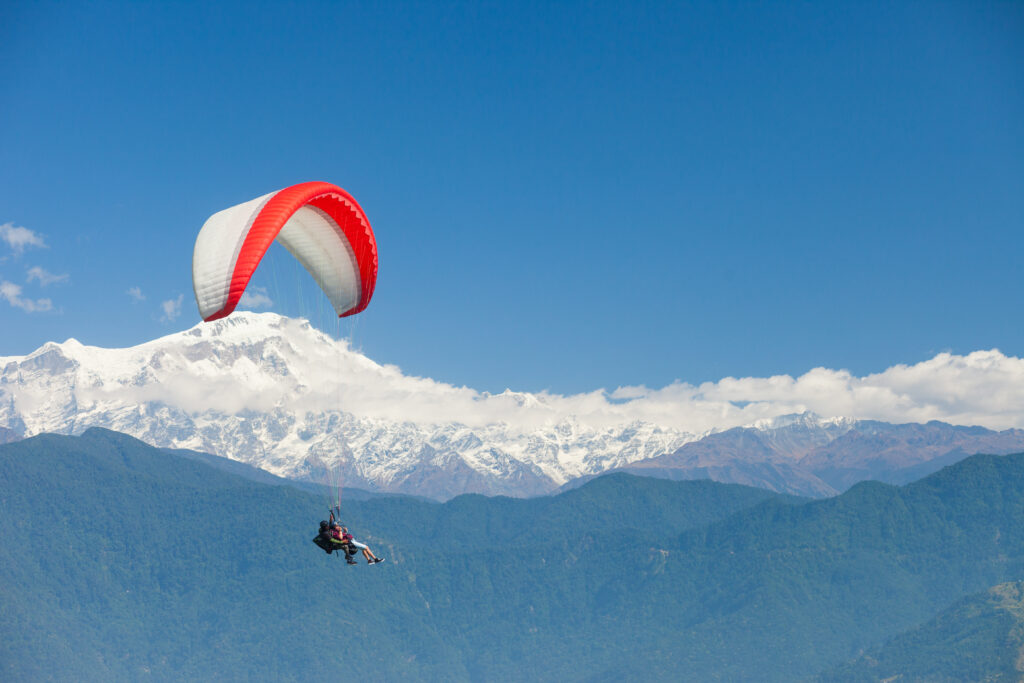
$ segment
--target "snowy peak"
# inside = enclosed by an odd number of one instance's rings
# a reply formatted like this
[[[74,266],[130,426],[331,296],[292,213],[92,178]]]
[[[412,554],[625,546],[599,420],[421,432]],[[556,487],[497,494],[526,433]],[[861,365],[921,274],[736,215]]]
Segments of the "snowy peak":
[[[785,429],[801,428],[809,431],[814,430],[823,430],[831,432],[840,431],[847,431],[855,425],[858,421],[851,418],[841,417],[824,418],[812,412],[806,412],[783,415],[754,422],[748,427],[767,432]]]
[[[858,421],[848,418],[823,418],[811,412],[786,415],[754,423],[750,428],[760,433],[760,438],[772,450],[789,459],[797,460],[813,450],[827,445],[856,427]]]
[[[528,495],[549,492],[568,479],[671,451],[695,436],[631,419],[611,419],[597,424],[549,405],[544,397],[509,390],[493,395],[403,374],[397,367],[380,365],[304,321],[267,313],[241,312],[127,349],[101,349],[70,340],[62,344],[48,343],[28,356],[3,358],[0,367],[0,423],[26,436],[42,432],[79,433],[94,425],[127,433],[162,447],[188,448],[227,456],[285,476],[303,476],[313,470],[313,461],[337,470],[349,486],[445,497],[470,492]]]

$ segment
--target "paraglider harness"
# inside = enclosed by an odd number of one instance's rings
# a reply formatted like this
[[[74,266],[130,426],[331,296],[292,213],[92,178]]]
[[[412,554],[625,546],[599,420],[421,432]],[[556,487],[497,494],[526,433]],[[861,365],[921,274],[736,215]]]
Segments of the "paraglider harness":
[[[349,564],[356,564],[354,559],[355,549],[351,544],[346,541],[337,539],[332,535],[331,531],[335,523],[334,509],[330,509],[329,521],[321,521],[318,535],[311,541],[325,551],[328,555],[336,551],[343,551],[346,559]]]

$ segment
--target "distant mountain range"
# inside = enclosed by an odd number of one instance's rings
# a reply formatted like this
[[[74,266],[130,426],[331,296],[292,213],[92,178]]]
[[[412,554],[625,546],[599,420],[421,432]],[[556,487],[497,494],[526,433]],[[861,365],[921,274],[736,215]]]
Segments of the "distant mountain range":
[[[1004,454],[1024,451],[1024,430],[1014,429],[997,432],[979,427],[961,427],[938,422],[896,425],[875,421],[823,421],[811,415],[802,415],[776,421],[770,425],[726,430],[683,445],[673,453],[631,463],[616,469],[637,474],[674,479],[709,478],[809,496],[827,496],[844,491],[859,481],[874,480],[896,484],[908,483],[976,453]]]
[[[674,479],[709,478],[806,496],[829,496],[867,478],[904,482],[976,452],[1003,453],[1024,450],[1024,430],[995,431],[942,424],[900,425],[802,414],[712,434],[695,434],[663,424],[611,416],[600,425],[557,412],[546,395],[510,392],[487,394],[402,374],[397,368],[378,364],[303,322],[269,314],[241,313],[124,350],[88,347],[74,340],[47,344],[27,356],[0,357],[0,443],[44,432],[78,434],[94,425],[130,434],[158,447],[190,449],[225,456],[288,478],[309,477],[320,465],[335,469],[346,486],[374,491],[405,493],[441,499],[468,492],[520,496],[540,495],[615,469]],[[443,420],[436,417],[437,405],[450,406]]]

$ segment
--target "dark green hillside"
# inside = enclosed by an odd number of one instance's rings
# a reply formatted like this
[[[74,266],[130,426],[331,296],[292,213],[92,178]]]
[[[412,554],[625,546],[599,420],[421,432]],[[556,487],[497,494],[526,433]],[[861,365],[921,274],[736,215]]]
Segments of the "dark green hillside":
[[[93,429],[80,438],[43,436],[11,444],[0,450],[0,578],[0,660],[4,680],[167,680],[225,678],[299,679],[336,675],[337,657],[317,657],[324,644],[342,636],[377,654],[352,663],[355,672],[396,677],[409,673],[430,677],[461,671],[458,655],[435,629],[423,626],[430,614],[409,584],[364,566],[350,569],[333,561],[308,542],[314,533],[308,516],[319,498],[288,487],[260,485],[185,458],[170,457],[129,437]]]
[[[865,482],[838,498],[794,506],[768,500],[709,527],[659,539],[579,534],[569,546],[541,544],[515,558],[497,548],[468,549],[454,558],[423,557],[418,585],[439,623],[446,623],[467,658],[470,675],[484,679],[513,676],[528,679],[633,679],[640,672],[649,679],[791,680],[814,674],[927,619],[965,594],[1024,573],[1024,456],[976,456],[905,488]]]
[[[919,624],[964,595],[999,582],[1024,577],[1024,455],[975,456],[916,483],[901,488],[871,482],[859,484],[840,497],[793,507],[766,503],[698,531],[684,534],[643,591],[629,596],[631,612],[647,612],[663,631],[643,649],[653,669],[667,673],[684,661],[702,675],[713,671],[729,679],[759,678],[781,680],[810,675],[828,663],[848,659],[887,636]],[[692,595],[690,601],[671,603],[658,599],[674,587]],[[608,669],[609,677],[627,672],[618,664]],[[608,608],[625,610],[625,602]]]
[[[278,482],[262,483],[201,461],[164,452],[114,432],[93,429],[81,437],[40,436],[0,447],[0,680],[299,680],[343,676],[381,680],[791,680],[818,675],[925,622],[961,598],[995,584],[1024,577],[1024,456],[975,456],[904,488],[867,482],[834,499],[806,503],[739,486],[609,476],[558,496],[525,500],[464,496],[442,505],[403,497],[347,502],[344,520],[389,561],[383,565],[350,567],[320,552],[309,540],[322,513],[322,497]],[[988,663],[992,639],[982,633],[970,645]]]
[[[482,548],[537,545],[550,546],[571,544],[583,537],[617,539],[660,539],[719,520],[733,513],[767,500],[783,503],[803,503],[805,499],[734,484],[719,484],[708,480],[677,482],[645,478],[620,473],[594,479],[581,487],[556,496],[527,499],[465,495],[455,498],[441,506],[412,501],[375,506],[374,528],[379,535],[412,543],[423,541],[443,544],[448,551],[478,551]]]
[[[850,664],[840,667],[819,678],[820,683],[872,683],[885,680],[914,681],[929,681],[935,683],[957,683],[961,681],[1020,681],[1024,676],[1024,582],[1013,582],[999,585],[985,592],[969,596],[924,625],[894,638]]]
[[[348,503],[345,519],[389,561],[385,565],[348,567],[310,544],[323,499],[286,485],[260,483],[193,458],[155,450],[128,436],[92,429],[81,437],[45,435],[0,447],[0,653],[0,678],[7,680],[265,679],[296,680],[339,675],[338,661],[347,652],[344,676],[441,680],[543,677],[547,664],[572,673],[579,652],[562,652],[552,635],[567,619],[578,626],[565,636],[580,644],[599,634],[590,627],[592,606],[601,603],[602,584],[636,568],[636,559],[620,555],[618,530],[631,529],[628,539],[674,537],[683,529],[714,521],[776,494],[706,482],[656,482],[625,476],[609,477],[561,497],[525,501],[467,496],[443,505],[396,497]]]

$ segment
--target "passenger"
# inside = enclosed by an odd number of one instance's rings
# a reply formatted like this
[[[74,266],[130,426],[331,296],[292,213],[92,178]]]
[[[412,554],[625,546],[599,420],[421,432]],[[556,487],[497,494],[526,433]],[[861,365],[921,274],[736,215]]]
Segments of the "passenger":
[[[330,528],[330,533],[331,541],[337,548],[345,553],[345,557],[348,564],[358,564],[354,559],[355,549],[347,538],[345,540],[342,529],[339,525],[335,524]]]
[[[367,564],[376,564],[384,561],[384,558],[378,558],[367,545],[361,543],[355,540],[346,527],[341,527],[342,539],[352,547],[359,549],[367,560]]]

